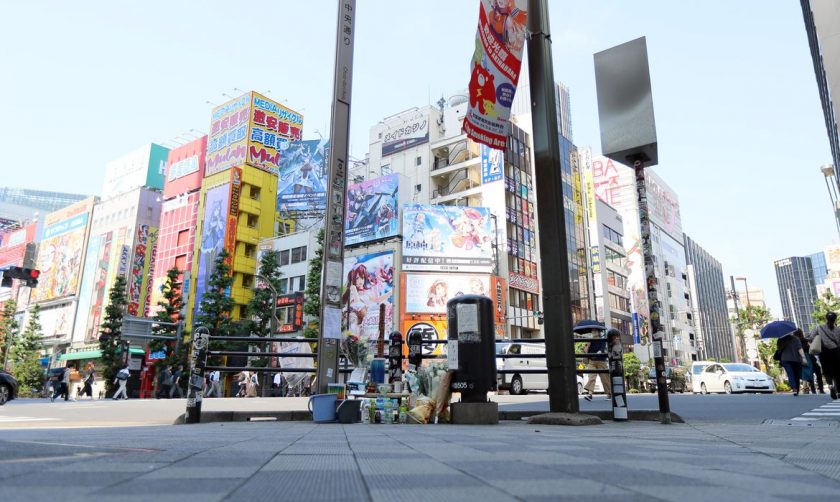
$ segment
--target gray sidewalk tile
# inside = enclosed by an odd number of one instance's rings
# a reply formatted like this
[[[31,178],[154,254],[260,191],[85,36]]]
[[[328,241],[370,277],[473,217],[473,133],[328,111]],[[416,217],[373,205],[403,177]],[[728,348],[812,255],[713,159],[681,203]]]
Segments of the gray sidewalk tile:
[[[231,494],[229,500],[238,501],[273,500],[284,501],[327,501],[332,502],[346,500],[368,500],[367,491],[357,470],[338,470],[297,470],[261,471],[256,474],[245,484]]]

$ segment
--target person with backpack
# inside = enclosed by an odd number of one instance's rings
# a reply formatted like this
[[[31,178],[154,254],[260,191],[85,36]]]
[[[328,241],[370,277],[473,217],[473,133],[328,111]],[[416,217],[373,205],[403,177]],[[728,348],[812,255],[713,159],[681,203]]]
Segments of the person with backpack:
[[[84,375],[83,383],[83,387],[79,395],[79,399],[86,394],[93,400],[93,392],[92,387],[95,381],[95,373],[94,366],[93,362],[88,362]]]
[[[807,339],[811,346],[818,345],[820,350],[814,352],[818,357],[819,363],[822,367],[822,371],[829,386],[830,394],[832,399],[837,399],[840,394],[840,326],[837,326],[837,313],[833,312],[828,312],[825,317],[826,322],[813,330]]]
[[[120,385],[117,391],[114,395],[112,399],[114,400],[118,400],[122,394],[122,399],[128,400],[126,385],[130,375],[128,365],[124,365],[117,373],[115,378],[114,383]]]
[[[172,399],[176,391],[178,392],[179,398],[183,398],[184,396],[180,381],[183,373],[183,365],[178,365],[176,369],[172,374],[171,380],[171,388],[169,394],[169,398]]]

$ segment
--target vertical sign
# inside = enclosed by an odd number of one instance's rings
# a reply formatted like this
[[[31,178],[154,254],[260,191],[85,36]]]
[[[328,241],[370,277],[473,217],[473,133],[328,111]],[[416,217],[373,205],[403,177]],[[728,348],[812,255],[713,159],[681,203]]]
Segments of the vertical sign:
[[[327,210],[325,218],[324,258],[322,272],[321,305],[317,378],[320,393],[326,392],[328,383],[337,382],[338,358],[338,341],[341,336],[341,292],[343,269],[343,254],[346,184],[347,179],[346,162],[348,157],[354,35],[356,0],[340,0],[338,13],[334,82],[334,100],[332,108],[331,126],[332,146],[329,150],[327,200]]]

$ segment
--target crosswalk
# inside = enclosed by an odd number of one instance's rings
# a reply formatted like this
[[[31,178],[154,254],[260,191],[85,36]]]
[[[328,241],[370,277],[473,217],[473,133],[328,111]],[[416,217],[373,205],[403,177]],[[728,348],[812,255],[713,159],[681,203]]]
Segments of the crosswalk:
[[[840,400],[834,400],[820,406],[793,419],[794,420],[805,421],[812,420],[835,420],[840,421]]]
[[[0,423],[5,423],[28,422],[49,421],[53,421],[60,420],[57,418],[33,417],[21,416],[0,416]]]

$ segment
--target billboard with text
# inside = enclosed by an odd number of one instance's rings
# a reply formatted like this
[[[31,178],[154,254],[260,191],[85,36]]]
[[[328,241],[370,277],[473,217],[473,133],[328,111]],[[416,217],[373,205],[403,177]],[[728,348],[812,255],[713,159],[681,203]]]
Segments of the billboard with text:
[[[491,297],[491,283],[489,275],[435,274],[405,274],[404,312],[411,314],[446,314],[446,303],[451,299],[466,294],[474,294]]]
[[[345,246],[363,243],[395,236],[399,233],[399,223],[397,215],[399,203],[399,183],[400,177],[397,173],[349,185],[347,193],[345,232]]]
[[[328,142],[325,140],[291,141],[285,150],[281,151],[279,162],[279,169],[277,195],[277,211],[283,214],[311,213],[326,210],[326,159],[328,152]]]
[[[390,333],[394,325],[394,267],[393,263],[394,253],[389,251],[344,258],[344,269],[345,276],[342,291],[342,301],[345,317],[344,321],[345,329],[357,334],[375,338],[379,335],[380,305],[385,305],[385,332]]]
[[[403,247],[402,260],[403,270],[416,271],[476,272],[489,273],[493,271],[493,229],[490,209],[477,207],[408,204],[403,207]]]

